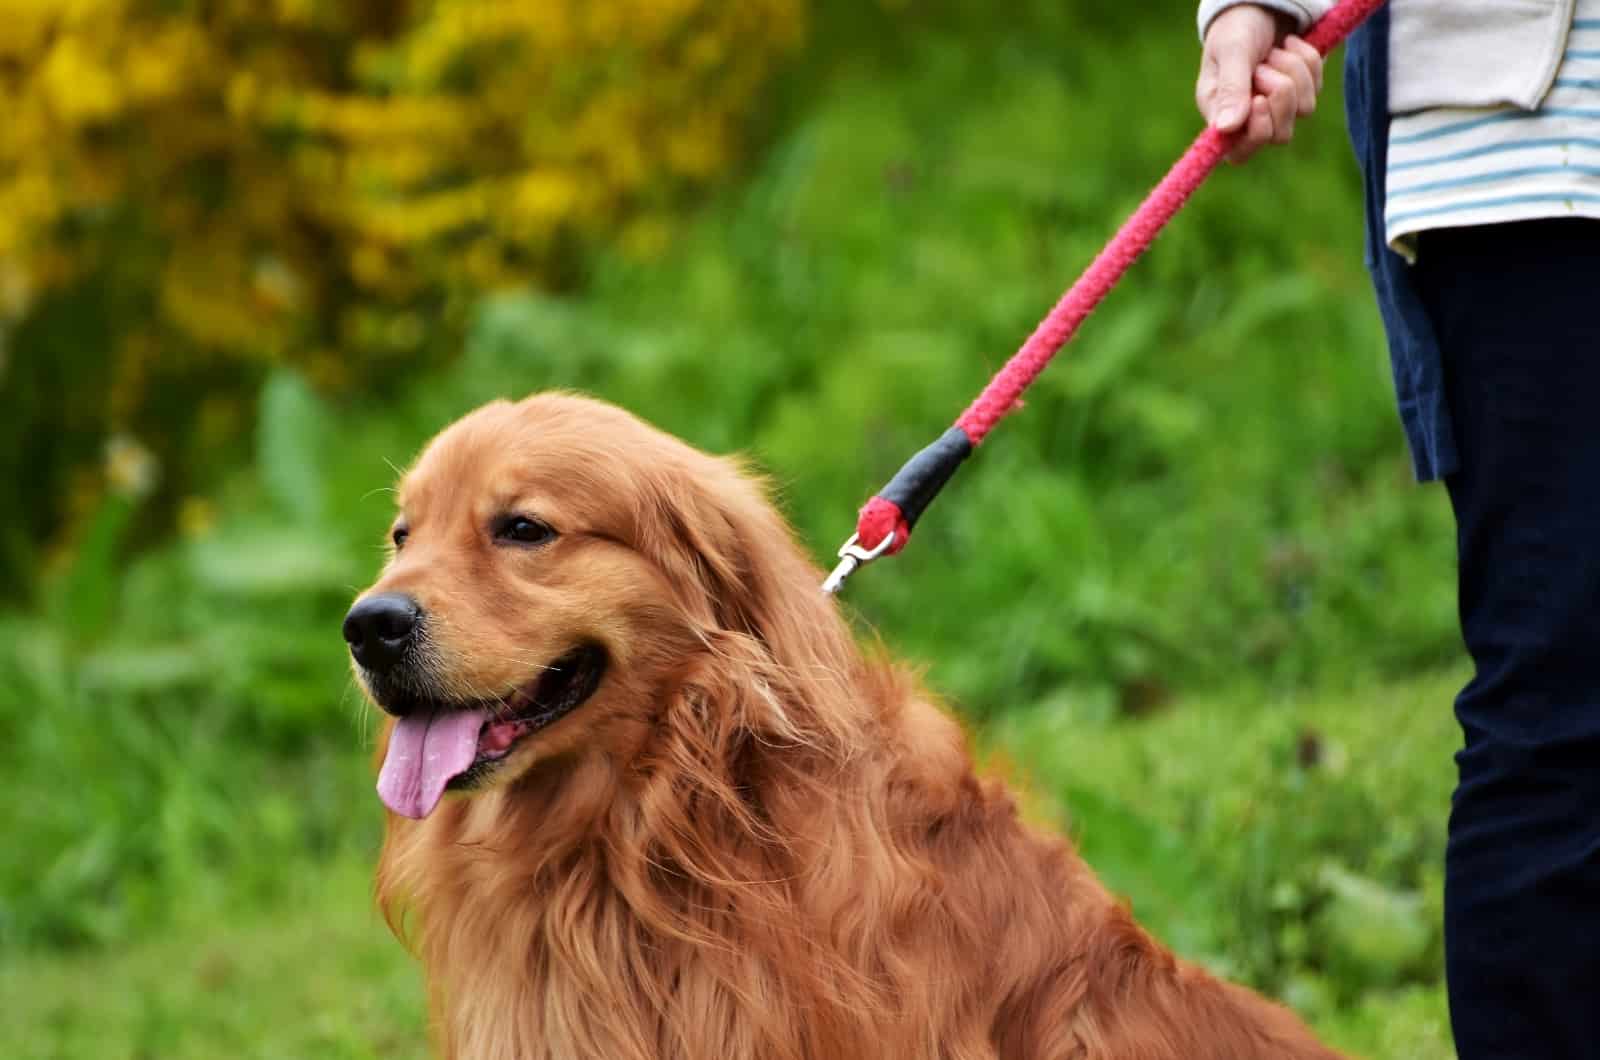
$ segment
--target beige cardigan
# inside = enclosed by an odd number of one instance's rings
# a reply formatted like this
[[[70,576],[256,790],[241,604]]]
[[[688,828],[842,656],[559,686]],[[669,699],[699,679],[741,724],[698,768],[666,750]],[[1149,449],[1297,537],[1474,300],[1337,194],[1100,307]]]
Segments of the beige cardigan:
[[[1575,0],[1391,0],[1389,112],[1397,114],[1437,107],[1468,107],[1510,104],[1525,109],[1537,108],[1548,92],[1560,65],[1573,19]],[[1332,0],[1249,0],[1293,18],[1302,30],[1333,6]],[[1247,0],[1202,0],[1198,13],[1201,37],[1218,13]]]

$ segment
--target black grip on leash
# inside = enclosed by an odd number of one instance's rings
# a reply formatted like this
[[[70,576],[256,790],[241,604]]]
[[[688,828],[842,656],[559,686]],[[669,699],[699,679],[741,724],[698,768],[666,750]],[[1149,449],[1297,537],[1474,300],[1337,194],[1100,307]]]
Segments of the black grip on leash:
[[[973,449],[971,441],[960,427],[950,427],[938,440],[919,451],[905,463],[878,495],[898,507],[908,528],[913,526]]]

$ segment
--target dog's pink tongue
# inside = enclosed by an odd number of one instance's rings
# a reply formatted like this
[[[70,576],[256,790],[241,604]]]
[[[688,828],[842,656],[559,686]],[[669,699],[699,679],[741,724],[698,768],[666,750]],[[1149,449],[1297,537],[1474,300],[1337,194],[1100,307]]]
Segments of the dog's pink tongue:
[[[392,731],[377,785],[377,791],[385,805],[396,814],[416,819],[426,817],[438,803],[449,780],[470,768],[476,756],[479,732],[486,718],[484,710],[449,710],[426,715],[412,715],[399,719]]]

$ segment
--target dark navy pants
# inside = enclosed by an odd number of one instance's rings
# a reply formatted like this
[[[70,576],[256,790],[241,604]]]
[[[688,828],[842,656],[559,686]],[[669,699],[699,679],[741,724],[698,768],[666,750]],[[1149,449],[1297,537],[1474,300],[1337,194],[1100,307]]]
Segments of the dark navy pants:
[[[1460,618],[1476,674],[1455,702],[1464,738],[1450,820],[1446,864],[1445,928],[1451,1019],[1461,1060],[1564,1060],[1600,1057],[1600,221],[1561,219],[1424,233],[1415,279],[1442,346],[1445,382],[1461,467],[1445,480],[1458,523]]]

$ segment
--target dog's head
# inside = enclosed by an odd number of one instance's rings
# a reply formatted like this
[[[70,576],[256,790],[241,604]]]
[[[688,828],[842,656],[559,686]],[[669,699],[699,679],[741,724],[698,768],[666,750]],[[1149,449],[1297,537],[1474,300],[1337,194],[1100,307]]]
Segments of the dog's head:
[[[770,663],[774,674],[838,668],[845,635],[833,610],[816,591],[817,575],[753,481],[730,462],[701,453],[610,405],[572,396],[548,394],[485,406],[449,427],[431,442],[400,483],[391,555],[378,581],[357,599],[343,623],[358,678],[372,699],[392,716],[378,790],[391,810],[408,817],[427,817],[447,790],[473,792],[510,784],[547,762],[573,756],[634,754],[647,742],[666,701],[704,660],[729,652],[729,636]],[[781,704],[769,696],[773,725],[787,724]]]

